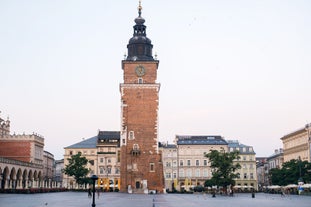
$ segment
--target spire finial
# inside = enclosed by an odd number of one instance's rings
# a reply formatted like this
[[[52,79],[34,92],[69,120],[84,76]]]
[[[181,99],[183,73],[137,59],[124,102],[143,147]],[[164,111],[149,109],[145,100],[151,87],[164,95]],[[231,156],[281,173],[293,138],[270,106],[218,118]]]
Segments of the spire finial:
[[[141,0],[139,0],[139,4],[138,9],[139,16],[141,16],[141,12],[142,8],[141,4]]]

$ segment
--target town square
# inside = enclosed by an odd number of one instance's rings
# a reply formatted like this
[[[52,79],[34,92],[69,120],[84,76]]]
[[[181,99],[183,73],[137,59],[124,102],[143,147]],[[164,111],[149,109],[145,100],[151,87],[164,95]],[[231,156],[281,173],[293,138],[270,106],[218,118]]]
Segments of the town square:
[[[300,0],[294,3],[289,0],[281,1],[218,1],[157,1],[139,0],[123,3],[111,1],[31,1],[24,2],[0,0],[0,66],[0,207],[79,206],[134,207],[178,207],[201,206],[215,207],[238,206],[276,206],[311,206],[311,125],[310,112],[311,98],[309,94],[311,72],[310,15],[311,3]]]
[[[207,194],[161,194],[151,195],[135,194],[113,193],[102,193],[98,199],[96,194],[96,206],[101,207],[125,207],[123,206],[132,207],[193,207],[197,206],[216,207],[250,207],[248,206],[259,207],[265,206],[274,207],[288,207],[293,206],[310,207],[311,197],[307,196],[303,196],[291,195],[283,197],[276,194],[268,194],[260,193],[256,194],[255,198],[252,198],[250,194],[238,194],[233,197],[225,196],[219,196],[213,197]],[[74,207],[82,207],[91,206],[91,199],[87,197],[87,194],[83,192],[78,193],[76,192],[67,192],[63,193],[33,194],[32,195],[20,194],[0,194],[0,206],[3,207],[57,207],[61,206]]]

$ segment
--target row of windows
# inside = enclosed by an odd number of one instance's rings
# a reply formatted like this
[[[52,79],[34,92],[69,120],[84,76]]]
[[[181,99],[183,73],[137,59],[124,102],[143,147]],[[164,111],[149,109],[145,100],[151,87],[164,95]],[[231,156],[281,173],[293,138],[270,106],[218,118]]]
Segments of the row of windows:
[[[204,169],[203,168],[202,173],[200,169],[195,169],[194,174],[195,177],[199,177],[203,176],[204,177],[208,177],[211,173],[208,169]],[[183,170],[185,169],[180,169],[179,172],[179,177],[190,177],[194,176],[192,175],[192,171],[191,169]]]
[[[120,174],[120,169],[118,168],[114,168],[109,166],[107,167],[99,167],[99,172],[100,174],[104,174],[107,175],[112,173],[113,172],[115,174]]]
[[[191,164],[191,160],[186,160],[185,162],[187,163],[184,163],[184,160],[179,160],[179,166],[192,166]],[[177,165],[177,161],[173,161],[173,163],[171,162],[166,162],[166,167],[173,167],[171,166],[176,167]],[[195,160],[195,165],[193,166],[200,166],[200,160]],[[208,165],[208,161],[207,160],[203,160],[203,166],[207,166]]]
[[[247,174],[249,173],[244,173],[242,178],[245,179],[254,179],[254,174],[253,173]],[[241,176],[238,172],[238,177],[240,180]]]
[[[200,165],[202,162],[199,161],[201,160],[195,160],[195,161],[194,165],[192,165],[192,163],[190,159],[185,161],[183,160],[179,160],[179,166],[203,166],[208,166],[208,160],[203,160],[203,164],[204,165]],[[166,162],[166,167],[173,167],[171,166],[176,167],[177,165],[177,161],[173,161],[173,163],[171,162]],[[249,164],[249,167],[247,167],[248,165],[246,164],[244,164],[242,165],[243,169],[248,169],[246,168],[253,169],[254,167],[254,165],[253,164]]]
[[[79,151],[78,150],[77,154],[80,153],[83,155],[95,155],[95,151],[93,150],[89,151],[85,150],[83,152]],[[69,151],[69,155],[74,155],[74,151]]]
[[[205,169],[202,170],[202,173],[200,169],[196,169],[195,172],[194,177],[207,177],[212,174],[211,173],[209,170]],[[179,172],[179,177],[192,177],[192,170],[190,169],[186,170],[180,169]],[[166,172],[165,174],[165,178],[168,179],[173,178],[177,178],[177,174],[176,172],[170,173],[172,172]],[[254,175],[253,173],[247,174],[249,173],[244,173],[242,178],[245,179],[254,179]],[[238,177],[240,180],[241,176],[238,172]]]
[[[251,147],[245,147],[241,148],[237,147],[238,148],[232,147],[230,147],[229,150],[231,152],[235,151],[248,152],[253,152],[253,148]]]

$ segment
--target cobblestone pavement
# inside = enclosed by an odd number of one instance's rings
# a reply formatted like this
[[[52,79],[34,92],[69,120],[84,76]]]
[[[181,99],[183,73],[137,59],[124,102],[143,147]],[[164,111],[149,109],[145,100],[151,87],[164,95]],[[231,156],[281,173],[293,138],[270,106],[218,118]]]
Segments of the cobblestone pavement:
[[[96,207],[204,207],[273,207],[311,207],[311,196],[303,196],[293,195],[282,197],[280,195],[257,193],[253,199],[250,194],[237,194],[233,197],[223,196],[216,196],[214,199],[209,193],[208,195],[202,194],[167,194],[147,195],[143,195],[119,193],[101,193],[98,199],[96,194]],[[0,207],[91,207],[92,203],[92,199],[87,197],[87,193],[67,192],[61,193],[31,194],[0,194]]]

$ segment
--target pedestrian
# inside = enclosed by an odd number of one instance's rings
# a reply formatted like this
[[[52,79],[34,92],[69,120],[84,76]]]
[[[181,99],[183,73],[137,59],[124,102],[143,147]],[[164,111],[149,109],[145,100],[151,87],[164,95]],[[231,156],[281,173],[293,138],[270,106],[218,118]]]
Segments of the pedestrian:
[[[89,187],[88,192],[88,196],[89,198],[92,197],[91,187],[90,189]]]
[[[97,194],[99,200],[100,194],[100,190],[101,189],[97,188]]]

